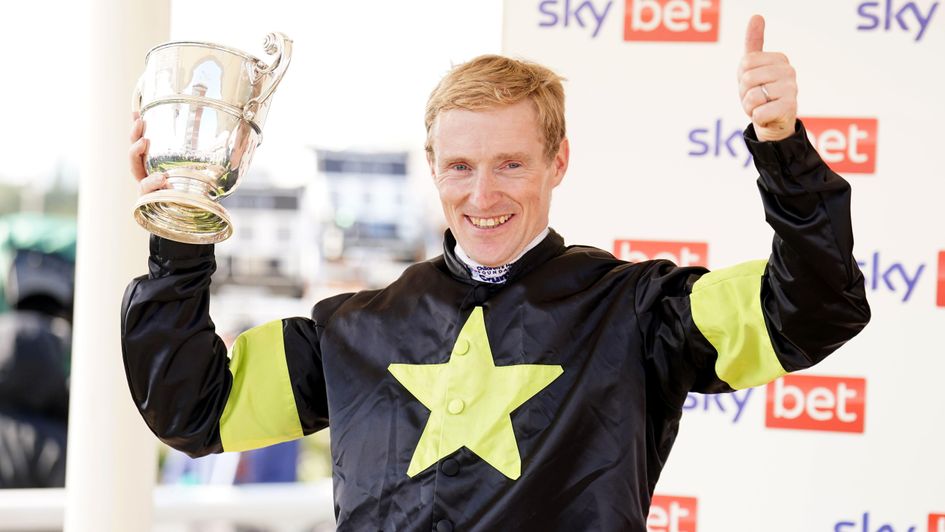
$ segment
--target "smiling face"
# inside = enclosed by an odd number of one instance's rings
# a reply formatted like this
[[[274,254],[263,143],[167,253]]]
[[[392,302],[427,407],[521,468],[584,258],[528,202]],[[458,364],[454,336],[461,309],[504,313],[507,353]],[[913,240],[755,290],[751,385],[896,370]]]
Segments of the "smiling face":
[[[568,165],[568,142],[565,138],[553,158],[547,158],[534,103],[526,98],[518,103],[473,111],[462,109],[444,110],[437,115],[431,129],[432,152],[429,162],[449,227],[462,248],[473,260],[487,266],[497,266],[509,263],[525,250],[526,246],[547,226],[552,190],[561,182]]]

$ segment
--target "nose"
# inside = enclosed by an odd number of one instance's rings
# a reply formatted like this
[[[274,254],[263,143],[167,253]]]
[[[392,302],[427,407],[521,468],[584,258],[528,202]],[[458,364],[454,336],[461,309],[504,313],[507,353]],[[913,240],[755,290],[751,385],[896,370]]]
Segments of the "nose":
[[[472,188],[469,198],[469,203],[475,208],[482,211],[487,211],[497,203],[501,197],[500,184],[499,180],[491,168],[478,170],[473,179]]]

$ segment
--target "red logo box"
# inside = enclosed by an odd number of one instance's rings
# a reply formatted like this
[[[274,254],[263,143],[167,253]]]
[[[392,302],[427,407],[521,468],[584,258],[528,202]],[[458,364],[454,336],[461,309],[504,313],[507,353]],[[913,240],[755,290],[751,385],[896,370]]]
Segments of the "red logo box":
[[[928,519],[928,532],[945,532],[945,514],[929,514]]]
[[[771,428],[857,433],[864,433],[866,398],[866,380],[862,378],[831,377],[804,375],[787,375],[767,385],[766,415],[765,426]]]
[[[938,255],[938,266],[937,289],[936,305],[940,307],[945,307],[945,251],[940,251]]]
[[[615,257],[630,262],[641,262],[649,260],[665,259],[673,262],[679,266],[701,266],[706,267],[708,263],[708,243],[693,242],[650,241],[644,240],[617,239],[614,243],[613,253]]]
[[[874,118],[821,118],[803,117],[802,120],[807,130],[811,143],[817,150],[822,158],[836,173],[858,173],[871,174],[875,172],[877,147],[878,120]]]
[[[624,41],[661,41],[718,42],[720,0],[625,0]]]
[[[685,497],[654,495],[652,500],[647,522],[647,532],[696,532],[697,514],[697,499],[692,497]]]

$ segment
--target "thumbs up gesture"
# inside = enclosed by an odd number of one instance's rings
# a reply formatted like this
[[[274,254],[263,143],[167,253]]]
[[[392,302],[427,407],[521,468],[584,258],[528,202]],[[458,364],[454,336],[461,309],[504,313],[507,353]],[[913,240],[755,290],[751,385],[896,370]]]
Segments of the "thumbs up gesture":
[[[786,138],[794,133],[797,110],[797,88],[795,71],[784,54],[776,52],[763,52],[765,22],[763,17],[755,14],[749,22],[746,35],[745,54],[738,69],[739,91],[743,108],[753,122],[757,138],[762,141],[774,141]]]

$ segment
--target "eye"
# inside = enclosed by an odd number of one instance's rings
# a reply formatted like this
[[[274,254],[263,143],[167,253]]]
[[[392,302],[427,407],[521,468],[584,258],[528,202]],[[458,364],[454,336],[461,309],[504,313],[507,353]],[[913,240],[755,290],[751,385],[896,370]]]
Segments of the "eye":
[[[464,172],[470,170],[470,168],[467,164],[463,163],[455,163],[450,166],[450,169]]]
[[[506,165],[507,168],[512,169],[517,169],[522,167],[522,164],[517,162],[511,162]]]

